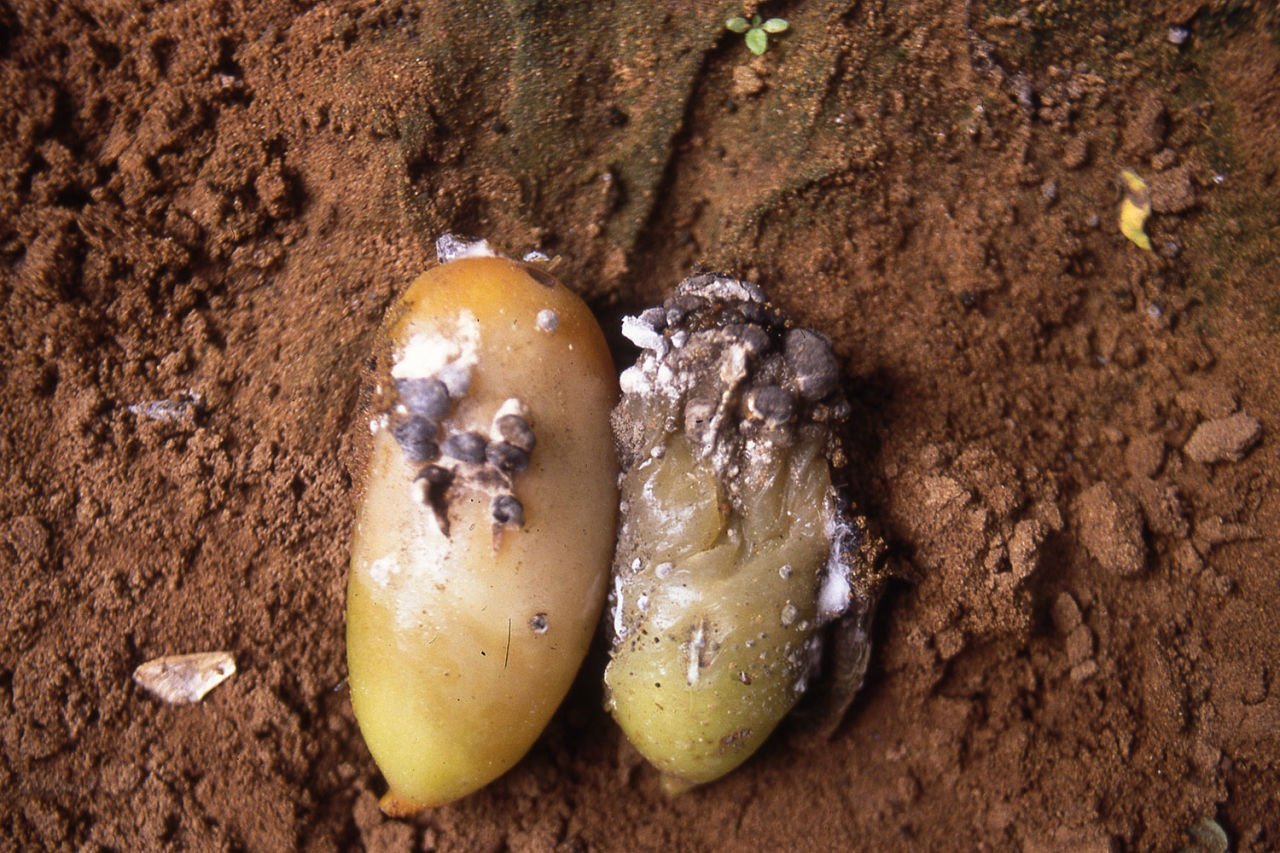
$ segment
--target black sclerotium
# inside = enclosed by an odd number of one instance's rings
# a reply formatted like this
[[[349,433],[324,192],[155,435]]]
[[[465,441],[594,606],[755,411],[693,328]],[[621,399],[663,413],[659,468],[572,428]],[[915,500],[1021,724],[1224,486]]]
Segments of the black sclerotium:
[[[749,416],[763,420],[772,424],[783,424],[791,419],[795,411],[795,404],[792,395],[778,385],[765,385],[754,389],[747,395],[747,404]]]
[[[518,527],[524,526],[524,509],[520,501],[512,495],[502,494],[493,498],[490,505],[491,513],[495,522],[500,525],[508,525]]]
[[[835,390],[838,382],[839,368],[829,341],[821,335],[808,329],[795,329],[788,332],[785,342],[785,358],[788,365],[794,372],[796,384],[800,393],[806,400],[813,402],[823,399]]]
[[[486,451],[486,457],[490,464],[502,471],[509,474],[522,472],[528,468],[530,459],[529,454],[515,445],[504,441],[489,444]]]
[[[765,329],[758,325],[750,324],[741,327],[740,336],[753,355],[758,355],[768,350],[771,345],[771,339]]]
[[[435,378],[398,379],[396,385],[400,400],[409,412],[438,422],[448,414],[451,403],[447,389],[443,382]]]
[[[483,436],[476,432],[464,432],[451,435],[445,439],[442,448],[445,455],[462,462],[477,463],[484,461],[488,442]]]
[[[439,449],[435,441],[438,431],[437,423],[420,416],[415,415],[397,422],[392,427],[392,434],[410,462],[419,464],[430,461],[438,457]]]
[[[506,414],[496,420],[495,426],[498,433],[505,442],[523,451],[527,454],[533,451],[536,441],[533,430],[525,419],[519,415],[513,414]]]

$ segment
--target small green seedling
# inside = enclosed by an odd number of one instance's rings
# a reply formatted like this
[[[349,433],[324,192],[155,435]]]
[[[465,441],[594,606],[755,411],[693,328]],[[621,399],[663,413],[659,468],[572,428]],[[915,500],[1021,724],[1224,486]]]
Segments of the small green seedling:
[[[726,28],[734,33],[745,34],[746,45],[751,52],[758,56],[764,54],[768,47],[768,34],[780,34],[788,30],[789,25],[786,20],[779,18],[764,20],[758,15],[754,15],[749,22],[745,17],[738,16],[728,19],[725,24]]]

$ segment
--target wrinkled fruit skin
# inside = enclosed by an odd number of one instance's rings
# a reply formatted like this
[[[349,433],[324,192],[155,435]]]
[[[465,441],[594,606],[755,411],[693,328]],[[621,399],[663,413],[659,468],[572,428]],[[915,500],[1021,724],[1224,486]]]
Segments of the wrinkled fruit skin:
[[[417,279],[389,315],[377,353],[370,459],[353,542],[347,609],[347,650],[352,703],[363,737],[391,789],[381,803],[387,814],[404,815],[464,797],[505,772],[527,752],[565,695],[586,653],[604,601],[615,531],[617,470],[607,416],[617,394],[613,363],[598,325],[581,300],[542,270],[497,257],[469,257],[437,266]]]
[[[865,673],[869,618],[877,588],[864,529],[832,486],[832,461],[842,457],[834,427],[850,414],[839,390],[837,362],[825,337],[793,327],[755,286],[714,274],[686,279],[664,305],[624,321],[624,333],[646,352],[622,377],[623,396],[612,417],[622,466],[621,525],[613,571],[611,660],[606,670],[607,705],[633,745],[662,772],[669,791],[717,780],[749,757],[803,695],[822,659],[822,626],[837,620],[850,630],[839,645],[847,658],[833,666],[855,691]]]

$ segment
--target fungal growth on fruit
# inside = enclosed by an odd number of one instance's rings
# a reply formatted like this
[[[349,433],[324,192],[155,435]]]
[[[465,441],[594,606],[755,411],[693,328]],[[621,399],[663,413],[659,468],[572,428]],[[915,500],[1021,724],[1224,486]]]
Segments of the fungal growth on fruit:
[[[612,417],[621,468],[621,521],[611,595],[612,652],[606,675],[609,708],[634,746],[663,773],[669,790],[676,791],[723,776],[751,755],[805,691],[821,660],[823,626],[839,619],[846,633],[836,645],[846,656],[834,664],[854,691],[865,673],[870,615],[879,584],[871,560],[871,538],[832,484],[832,467],[844,464],[835,428],[851,411],[839,390],[838,364],[828,341],[816,332],[792,326],[756,285],[719,275],[697,275],[684,281],[664,304],[623,320],[623,333],[644,351],[636,364],[621,375],[622,398]]]
[[[617,470],[607,416],[617,397],[614,365],[598,325],[583,301],[541,268],[493,256],[486,246],[445,238],[437,245],[442,263],[415,281],[388,315],[376,352],[369,465],[353,541],[347,605],[347,649],[352,702],[364,739],[390,787],[381,805],[389,815],[405,815],[467,795],[508,770],[531,746],[562,699],[580,666],[603,606],[615,533]]]

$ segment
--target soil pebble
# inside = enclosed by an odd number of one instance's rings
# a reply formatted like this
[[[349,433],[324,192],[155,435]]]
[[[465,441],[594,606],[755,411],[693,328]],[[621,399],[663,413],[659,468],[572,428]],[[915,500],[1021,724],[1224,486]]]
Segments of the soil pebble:
[[[748,97],[758,94],[766,88],[766,83],[759,73],[749,65],[739,65],[734,68],[732,74],[733,84],[732,91],[734,96],[739,98]]]
[[[37,517],[24,515],[12,519],[5,528],[0,528],[0,541],[6,542],[13,550],[16,561],[34,568],[43,568],[50,548],[50,536],[46,527]]]
[[[1134,439],[1128,444],[1125,454],[1126,466],[1133,477],[1150,478],[1156,476],[1164,462],[1166,450],[1163,440],[1157,435],[1145,435]]]
[[[1099,667],[1094,659],[1088,659],[1074,666],[1070,672],[1070,676],[1073,681],[1080,682],[1086,681],[1096,675]]]
[[[1093,657],[1094,637],[1088,626],[1082,623],[1076,626],[1066,637],[1065,647],[1069,663],[1074,667]]]
[[[1189,164],[1153,175],[1150,181],[1152,209],[1157,213],[1168,214],[1182,213],[1192,208],[1196,202],[1195,189]]]
[[[1055,629],[1062,635],[1068,635],[1078,626],[1082,624],[1082,616],[1078,604],[1072,595],[1067,592],[1061,592],[1054,600],[1051,607],[1050,616]]]
[[[1236,412],[1238,408],[1237,398],[1229,389],[1218,383],[1207,383],[1193,386],[1177,393],[1175,400],[1182,409],[1196,414],[1205,419],[1215,419],[1224,418]]]
[[[1008,548],[1010,565],[1015,577],[1022,579],[1031,575],[1037,567],[1040,559],[1040,546],[1049,532],[1049,526],[1042,520],[1033,518],[1020,520],[1015,526]]]
[[[1146,561],[1146,547],[1143,537],[1143,525],[1137,502],[1127,494],[1113,490],[1107,483],[1101,482],[1092,486],[1079,496],[1075,508],[1081,541],[1092,557],[1106,569],[1122,575],[1134,575],[1141,571]]]
[[[1090,148],[1087,138],[1083,136],[1077,136],[1069,140],[1063,150],[1062,163],[1066,168],[1073,170],[1081,168],[1089,162]]]
[[[1145,477],[1134,476],[1127,484],[1128,491],[1137,499],[1148,527],[1154,534],[1185,536],[1189,529],[1184,507],[1176,489],[1170,484]]]
[[[1143,100],[1132,114],[1124,129],[1123,136],[1124,148],[1140,156],[1151,156],[1162,148],[1169,125],[1168,114],[1165,106],[1159,98],[1153,95]]]
[[[414,825],[385,817],[378,807],[378,799],[372,792],[365,790],[357,797],[353,809],[353,817],[366,850],[414,850],[415,834]]]
[[[1261,434],[1261,423],[1244,411],[1227,417],[1210,420],[1200,424],[1183,447],[1184,452],[1191,460],[1204,464],[1210,464],[1228,461],[1239,461],[1258,440]]]

